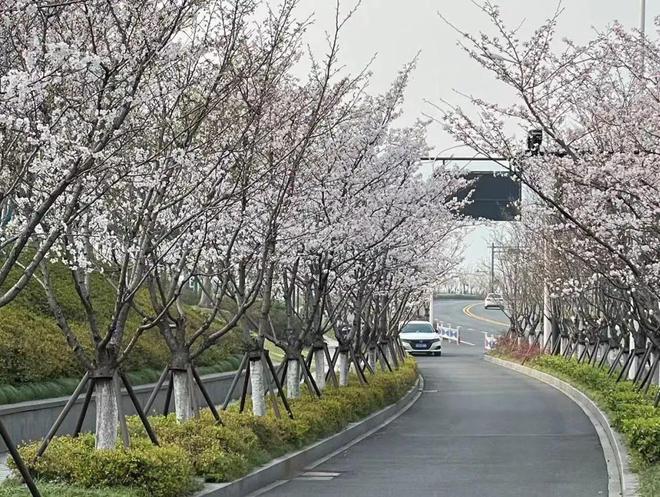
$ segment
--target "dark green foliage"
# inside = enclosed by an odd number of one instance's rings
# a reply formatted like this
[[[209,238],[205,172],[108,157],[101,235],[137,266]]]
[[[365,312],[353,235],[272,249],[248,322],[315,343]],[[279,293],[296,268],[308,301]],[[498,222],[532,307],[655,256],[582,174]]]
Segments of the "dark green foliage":
[[[34,279],[12,302],[0,309],[0,404],[62,396],[71,393],[83,371],[67,344],[51,313],[44,290]],[[136,384],[154,382],[170,358],[170,352],[157,330],[153,328],[143,335],[124,364],[125,370],[137,373],[131,378]],[[52,264],[50,269],[56,295],[72,328],[88,352],[92,346],[86,316],[74,287],[70,273],[62,264]],[[91,290],[94,306],[101,330],[105,330],[110,322],[114,306],[114,291],[103,275],[95,274],[91,278]],[[220,344],[204,352],[197,360],[198,366],[213,366],[212,372],[234,370],[225,366],[215,369],[219,362],[228,360],[239,351],[240,341],[237,334],[229,334]],[[190,306],[187,310],[190,331],[196,328],[205,320],[204,311]],[[126,329],[126,341],[130,340],[141,323],[141,319],[137,312],[130,313]],[[151,309],[145,292],[140,292],[137,297],[137,304],[144,309]],[[19,275],[16,271],[2,288],[10,287]],[[52,380],[63,386],[52,384]]]

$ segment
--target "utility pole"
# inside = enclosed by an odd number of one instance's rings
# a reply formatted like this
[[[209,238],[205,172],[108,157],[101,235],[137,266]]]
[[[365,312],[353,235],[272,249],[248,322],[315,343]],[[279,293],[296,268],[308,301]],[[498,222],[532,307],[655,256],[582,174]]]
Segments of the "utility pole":
[[[543,308],[543,348],[545,349],[552,336],[552,311],[550,297],[549,285],[546,277],[544,278]],[[547,246],[544,251],[545,253],[545,260],[547,266],[548,262]]]
[[[641,12],[640,27],[640,31],[643,37],[645,35],[645,31],[646,9],[646,0],[641,0]]]
[[[491,244],[491,254],[490,275],[490,292],[493,293],[494,291],[494,273],[495,253],[495,243]]]

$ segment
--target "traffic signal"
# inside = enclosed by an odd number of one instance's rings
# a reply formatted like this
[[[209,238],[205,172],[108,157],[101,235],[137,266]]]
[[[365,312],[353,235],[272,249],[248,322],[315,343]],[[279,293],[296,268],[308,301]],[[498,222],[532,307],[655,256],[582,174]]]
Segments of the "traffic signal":
[[[527,148],[530,155],[535,156],[539,154],[542,143],[543,137],[543,131],[540,129],[533,129],[528,131],[527,142]]]

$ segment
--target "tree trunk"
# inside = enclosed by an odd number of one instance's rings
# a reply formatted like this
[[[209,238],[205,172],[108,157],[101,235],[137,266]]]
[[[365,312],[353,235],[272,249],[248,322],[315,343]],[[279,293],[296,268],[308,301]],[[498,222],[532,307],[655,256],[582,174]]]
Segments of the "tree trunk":
[[[210,308],[215,304],[209,296],[209,294],[213,292],[211,278],[207,276],[202,278],[202,284],[203,288],[201,290],[201,294],[198,306],[204,308]]]
[[[636,374],[638,365],[639,359],[635,352],[636,350],[636,344],[633,333],[629,334],[629,347],[630,353],[633,357],[630,363],[630,366],[628,372],[628,379],[633,380]]]
[[[324,349],[316,349],[314,352],[315,374],[315,381],[319,389],[322,390],[325,388],[326,365],[325,364],[325,353]]]
[[[349,369],[348,352],[340,352],[339,357],[339,386],[347,386],[348,384]]]
[[[610,366],[614,364],[615,361],[618,354],[618,349],[612,348],[610,351],[608,359],[608,363]]]
[[[96,448],[101,450],[106,449],[113,449],[116,445],[118,429],[119,425],[116,384],[112,378],[97,378],[95,383],[96,407]]]
[[[252,404],[252,408],[254,416],[263,416],[266,414],[265,391],[264,372],[262,362],[258,360],[251,360],[249,365],[250,369],[251,390]]]
[[[173,392],[175,407],[176,418],[178,422],[186,421],[194,417],[194,409],[192,403],[192,387],[187,370],[175,370],[173,373]]]
[[[288,359],[287,372],[286,384],[287,394],[287,398],[292,399],[296,399],[300,398],[300,365],[298,359]]]
[[[375,372],[376,369],[376,350],[378,350],[374,347],[370,347],[368,351],[368,360],[371,367]]]

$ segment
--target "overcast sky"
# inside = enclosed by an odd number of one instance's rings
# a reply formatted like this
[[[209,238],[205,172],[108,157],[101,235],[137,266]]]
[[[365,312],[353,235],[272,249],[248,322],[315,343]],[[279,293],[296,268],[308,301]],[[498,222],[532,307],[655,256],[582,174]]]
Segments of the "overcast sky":
[[[354,73],[363,69],[375,55],[370,67],[373,73],[372,91],[380,92],[386,89],[402,66],[419,54],[418,65],[408,88],[402,124],[413,122],[426,114],[433,113],[433,108],[428,102],[439,103],[443,100],[461,104],[462,99],[456,92],[472,94],[488,100],[503,103],[512,102],[513,96],[479,67],[457,46],[458,34],[439,17],[438,12],[462,30],[472,32],[489,31],[489,22],[471,0],[363,0],[360,7],[343,32],[341,39],[341,59],[347,71]],[[616,20],[631,28],[640,27],[640,0],[565,0],[560,4],[564,11],[560,19],[558,30],[560,37],[583,43],[593,37],[595,32],[608,26]],[[513,27],[523,22],[523,33],[530,32],[555,12],[559,3],[547,0],[499,0],[502,16]],[[299,16],[313,15],[315,20],[306,39],[315,55],[322,55],[326,48],[324,31],[333,29],[335,0],[301,0]],[[487,244],[492,230],[478,229],[467,238],[466,267],[474,266],[488,255]],[[456,144],[438,125],[430,127],[428,141],[439,152]],[[647,0],[647,32],[655,33],[654,18],[660,14],[660,0]],[[342,10],[347,11],[355,5],[355,1],[341,0]]]

